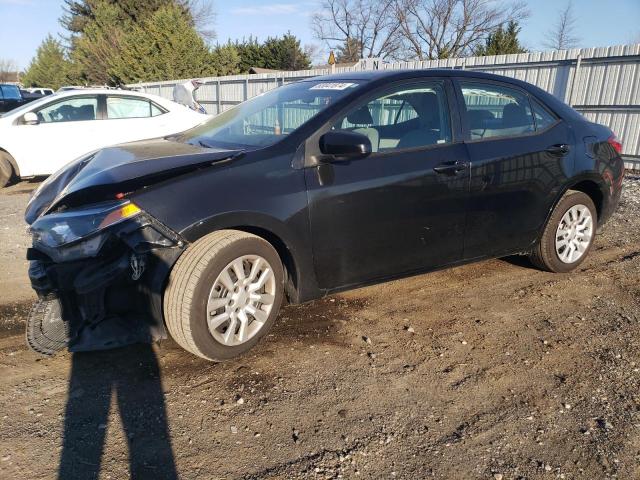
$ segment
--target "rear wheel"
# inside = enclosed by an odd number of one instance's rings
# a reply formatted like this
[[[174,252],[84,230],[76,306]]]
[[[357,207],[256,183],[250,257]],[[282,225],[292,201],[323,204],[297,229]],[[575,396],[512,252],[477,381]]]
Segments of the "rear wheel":
[[[2,188],[9,185],[9,184],[14,177],[15,173],[10,159],[13,159],[6,152],[0,151],[0,188]]]
[[[236,357],[253,347],[272,327],[281,305],[284,286],[283,268],[277,252],[267,241],[254,235],[234,230],[223,230],[206,236],[195,243],[182,255],[172,270],[164,297],[164,315],[169,332],[176,342],[188,351],[209,360],[219,361]]]
[[[560,273],[572,271],[583,262],[592,246],[597,226],[597,212],[594,204],[590,197],[582,192],[569,190],[562,198],[553,211],[538,244],[529,256],[533,264],[544,270]]]

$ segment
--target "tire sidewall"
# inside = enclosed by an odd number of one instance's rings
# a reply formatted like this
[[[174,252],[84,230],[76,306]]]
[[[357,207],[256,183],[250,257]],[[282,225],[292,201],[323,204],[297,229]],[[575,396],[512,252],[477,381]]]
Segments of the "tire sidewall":
[[[2,188],[9,185],[14,175],[13,168],[11,164],[4,154],[0,153],[0,188]]]
[[[251,349],[268,332],[275,321],[282,303],[284,284],[284,274],[282,264],[277,252],[270,244],[258,237],[247,237],[238,240],[222,248],[206,267],[198,283],[195,288],[189,314],[190,327],[194,343],[200,352],[211,359],[224,360],[233,358]],[[249,340],[241,345],[233,346],[225,346],[214,339],[209,330],[207,323],[207,305],[210,291],[216,279],[222,270],[232,261],[245,255],[258,255],[266,259],[273,269],[276,281],[276,293],[272,309],[263,327]]]
[[[542,241],[544,242],[543,249],[546,250],[545,260],[552,271],[560,273],[565,273],[573,270],[579,266],[586,258],[590,251],[596,236],[597,224],[598,219],[595,205],[589,196],[581,192],[574,192],[562,198],[554,210],[550,218]],[[586,206],[589,210],[592,216],[593,226],[593,234],[587,247],[584,253],[579,259],[572,263],[566,263],[561,260],[557,253],[555,243],[557,230],[561,220],[567,211],[572,207],[579,204]]]

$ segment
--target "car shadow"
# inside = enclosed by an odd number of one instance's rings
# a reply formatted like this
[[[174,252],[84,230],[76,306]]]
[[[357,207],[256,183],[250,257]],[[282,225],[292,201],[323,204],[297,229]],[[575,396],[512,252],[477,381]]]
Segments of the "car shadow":
[[[99,477],[112,400],[114,396],[123,427],[129,453],[130,478],[178,479],[170,437],[158,360],[151,344],[138,344],[132,346],[106,351],[72,354],[72,363],[65,416],[63,445],[58,475],[58,479],[95,479]]]
[[[498,259],[518,267],[535,270],[540,270],[534,266],[526,256],[522,255],[510,255],[512,256],[502,257]]]

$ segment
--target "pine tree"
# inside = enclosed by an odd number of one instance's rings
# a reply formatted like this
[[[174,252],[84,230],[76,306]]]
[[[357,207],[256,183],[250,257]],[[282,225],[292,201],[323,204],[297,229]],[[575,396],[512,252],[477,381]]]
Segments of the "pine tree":
[[[62,45],[49,34],[38,48],[36,53],[22,79],[24,85],[30,87],[45,87],[57,89],[68,83],[68,77],[70,66],[69,62],[66,58]]]
[[[126,33],[133,29],[133,22],[124,18],[118,6],[107,2],[96,3],[92,11],[92,18],[83,27],[82,33],[73,39],[70,56],[73,63],[73,72],[71,76],[75,83],[84,83],[101,85],[110,84],[117,84],[119,79],[113,77],[112,72],[114,65],[118,63],[122,52],[122,43]]]
[[[354,38],[348,38],[344,43],[344,44],[338,47],[336,53],[336,63],[347,63],[358,62],[362,57],[362,46],[361,42]]]
[[[507,25],[506,29],[501,25],[487,37],[484,45],[480,45],[473,53],[477,56],[484,56],[510,54],[524,53],[528,51],[523,48],[518,39],[518,35],[521,29],[515,21],[510,21]]]
[[[281,38],[277,37],[271,37],[266,40],[263,46],[264,52],[263,56],[265,59],[265,68],[280,70],[299,70],[311,68],[311,61],[308,55],[301,49],[300,40],[289,32]]]
[[[239,54],[240,58],[239,68],[241,72],[248,72],[251,67],[257,67],[278,70],[298,70],[311,68],[311,60],[309,56],[300,46],[300,40],[290,33],[286,33],[283,37],[270,37],[261,44],[257,39],[253,37],[234,44]]]
[[[247,73],[251,67],[258,67],[265,68],[266,60],[264,57],[264,50],[261,45],[255,37],[251,36],[247,39],[243,39],[242,41],[236,41],[234,45],[240,57],[239,68],[240,72]]]
[[[211,58],[210,60],[213,68],[218,76],[236,74],[240,72],[240,55],[236,47],[232,43],[228,43],[225,45],[217,45],[211,52]]]
[[[85,32],[86,28],[94,21],[99,14],[95,11],[106,5],[109,6],[117,7],[118,17],[119,22],[125,21],[140,22],[164,6],[177,5],[187,11],[188,6],[185,0],[180,1],[174,0],[64,0],[63,9],[65,13],[60,20],[61,25],[73,35],[81,34]]]
[[[120,55],[111,60],[111,65],[108,71],[113,80],[124,83],[173,79],[180,79],[215,75],[217,72],[208,47],[192,26],[189,15],[180,6],[173,5],[162,7],[140,23],[132,24],[131,29],[122,36],[119,42]]]

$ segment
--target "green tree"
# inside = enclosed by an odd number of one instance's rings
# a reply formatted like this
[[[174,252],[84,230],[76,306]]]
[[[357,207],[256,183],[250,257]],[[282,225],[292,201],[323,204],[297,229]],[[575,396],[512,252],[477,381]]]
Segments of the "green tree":
[[[251,67],[258,67],[265,68],[266,60],[264,57],[265,52],[262,46],[255,37],[250,36],[249,39],[244,39],[240,42],[236,41],[234,45],[240,57],[240,61],[239,66],[240,72],[248,72]]]
[[[123,17],[120,9],[117,5],[106,2],[98,2],[92,10],[92,18],[83,27],[82,33],[73,38],[70,56],[73,63],[73,71],[71,77],[75,83],[104,84],[118,84],[118,78],[114,78],[112,72],[115,64],[119,64],[119,57],[123,54],[122,43],[127,32],[131,32],[134,27],[134,22]]]
[[[49,34],[38,48],[36,53],[22,79],[23,85],[31,87],[45,87],[57,89],[68,83],[68,76],[70,69],[70,62],[66,59],[64,50],[60,42],[56,40]]]
[[[336,63],[345,63],[358,62],[362,57],[362,43],[354,38],[347,38],[342,45],[337,47],[336,52]]]
[[[208,47],[192,26],[189,15],[179,5],[163,6],[142,22],[133,24],[129,31],[125,32],[117,42],[119,47],[119,55],[111,59],[109,71],[112,81],[124,83],[189,78],[215,75],[217,71]]]
[[[240,61],[241,63],[240,55],[235,45],[229,43],[225,45],[217,45],[211,52],[211,56],[210,60],[212,68],[215,70],[215,75],[230,75],[240,73]]]
[[[241,72],[246,72],[252,67],[256,67],[280,70],[296,70],[307,69],[311,67],[311,60],[308,54],[301,48],[300,40],[290,33],[288,33],[281,37],[270,37],[262,43],[259,43],[257,39],[253,37],[234,44],[239,54],[240,58],[239,68]]]
[[[117,17],[119,22],[125,21],[140,22],[164,6],[178,5],[182,8],[187,8],[187,2],[178,0],[64,0],[63,9],[65,13],[60,20],[61,25],[73,35],[81,34],[101,15],[98,11],[101,7],[108,6],[117,7]]]
[[[477,56],[484,56],[510,54],[524,53],[528,51],[523,48],[518,39],[518,35],[521,29],[516,21],[510,21],[505,28],[502,25],[495,29],[486,39],[484,44],[475,49],[474,54]]]
[[[289,32],[281,37],[270,37],[263,43],[265,63],[264,67],[279,70],[299,70],[311,68],[311,61],[308,55],[302,50],[299,39]]]

